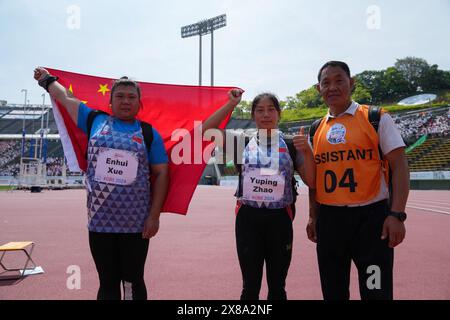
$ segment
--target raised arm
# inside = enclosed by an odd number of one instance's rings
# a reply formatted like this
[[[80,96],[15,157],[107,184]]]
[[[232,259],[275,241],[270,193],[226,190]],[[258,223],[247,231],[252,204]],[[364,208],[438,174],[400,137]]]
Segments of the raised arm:
[[[68,112],[72,120],[77,124],[78,118],[78,112],[79,106],[81,101],[76,98],[64,87],[56,81],[56,78],[51,76],[47,70],[41,67],[37,67],[34,71],[34,77],[38,82],[40,86],[41,86],[49,92],[50,96],[63,105]]]
[[[227,115],[231,113],[241,100],[242,95],[243,91],[236,89],[228,91],[229,101],[208,118],[202,125],[202,133],[209,129],[218,128]]]

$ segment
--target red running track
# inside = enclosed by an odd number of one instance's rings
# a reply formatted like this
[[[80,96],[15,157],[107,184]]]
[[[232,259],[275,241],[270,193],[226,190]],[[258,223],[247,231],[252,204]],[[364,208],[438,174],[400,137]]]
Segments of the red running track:
[[[150,299],[210,300],[221,299],[239,299],[241,287],[241,277],[235,248],[234,231],[234,188],[198,186],[187,216],[163,214],[159,234],[151,240],[145,275]],[[30,276],[18,281],[6,280],[0,281],[0,300],[19,299],[95,299],[98,282],[96,271],[89,250],[87,237],[84,189],[33,193],[24,191],[0,192],[0,244],[12,241],[34,241],[36,245],[33,256],[37,264],[44,268],[44,274]],[[450,191],[412,191],[408,205],[407,236],[404,243],[396,249],[394,279],[394,295],[396,299],[450,299]],[[322,299],[314,244],[307,239],[305,232],[307,217],[307,197],[303,189],[297,205],[297,216],[294,222],[294,244],[292,261],[287,280],[288,299]],[[71,274],[67,273],[70,266],[79,266],[81,274],[81,289],[68,289],[67,282]],[[356,271],[353,266],[351,284],[351,299],[359,299]],[[268,291],[264,280],[260,298],[265,299]],[[11,256],[10,262],[19,262],[19,256]]]

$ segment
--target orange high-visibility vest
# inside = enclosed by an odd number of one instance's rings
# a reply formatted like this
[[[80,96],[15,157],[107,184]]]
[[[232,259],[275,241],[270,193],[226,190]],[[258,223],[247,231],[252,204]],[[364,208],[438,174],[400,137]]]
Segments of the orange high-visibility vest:
[[[380,158],[378,146],[379,142],[377,133],[368,120],[369,106],[361,105],[357,109],[354,115],[346,114],[338,118],[331,118],[323,120],[317,130],[313,140],[314,159],[316,164],[316,201],[323,204],[332,205],[353,205],[368,202],[379,194],[382,175],[381,172],[388,167]]]

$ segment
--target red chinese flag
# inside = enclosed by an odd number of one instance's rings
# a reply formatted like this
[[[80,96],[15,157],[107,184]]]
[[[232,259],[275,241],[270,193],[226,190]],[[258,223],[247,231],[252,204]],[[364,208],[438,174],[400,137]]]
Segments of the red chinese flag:
[[[227,93],[232,87],[208,87],[173,85],[160,84],[139,82],[143,107],[137,116],[138,119],[150,123],[162,136],[169,158],[170,183],[167,197],[163,208],[163,212],[186,214],[191,199],[208,159],[203,159],[203,153],[211,143],[199,143],[195,148],[193,139],[194,123],[200,121],[202,122],[228,101]],[[91,108],[105,111],[111,113],[109,104],[110,92],[114,79],[91,76],[47,68],[52,75],[59,77],[59,83],[71,91],[75,97],[84,102]],[[68,165],[70,171],[85,171],[87,166],[86,160],[84,156],[87,148],[87,137],[70,118],[66,110],[53,100],[55,119],[57,124]],[[191,163],[174,164],[171,155],[172,148],[184,140],[171,141],[172,133],[177,129],[183,129],[192,139],[188,140],[192,147]],[[224,129],[231,115],[229,115],[219,127]],[[194,156],[197,161],[194,164]],[[201,159],[201,164],[197,162]]]

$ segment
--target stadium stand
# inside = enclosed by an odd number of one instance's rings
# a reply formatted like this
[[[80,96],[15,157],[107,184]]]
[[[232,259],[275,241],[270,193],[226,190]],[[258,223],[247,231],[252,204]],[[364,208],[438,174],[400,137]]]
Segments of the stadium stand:
[[[418,147],[413,150],[408,156],[408,160],[411,171],[446,171],[450,170],[450,139],[447,137],[437,137],[428,139],[425,143]]]
[[[410,171],[415,171],[419,172],[426,171],[446,171],[450,169],[450,141],[449,108],[443,108],[436,111],[421,112],[410,115],[395,117],[395,120],[407,145],[410,145],[426,134],[427,140],[407,154]]]

